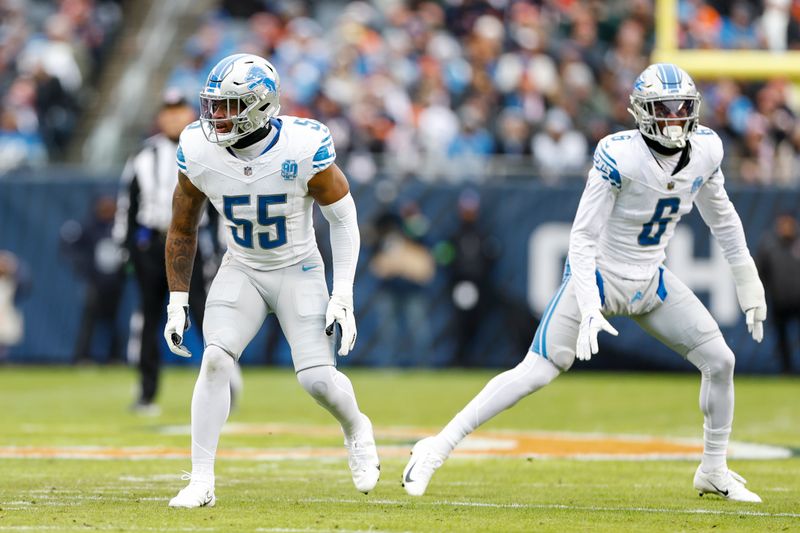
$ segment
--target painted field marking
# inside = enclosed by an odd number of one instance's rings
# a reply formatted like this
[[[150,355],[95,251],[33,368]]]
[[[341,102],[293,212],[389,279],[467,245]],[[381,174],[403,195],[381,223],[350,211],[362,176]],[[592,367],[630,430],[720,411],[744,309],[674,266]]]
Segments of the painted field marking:
[[[503,457],[564,458],[584,460],[695,460],[702,454],[702,440],[651,436],[495,430],[477,432],[465,439],[453,453],[454,458],[492,458]],[[51,458],[117,460],[158,459],[185,459],[190,456],[188,447],[112,447],[88,446],[0,446],[0,458]],[[315,459],[336,459],[346,457],[344,447],[310,447],[228,448],[223,446],[218,452],[218,457],[228,459],[273,461]],[[333,424],[323,426],[283,424],[239,424],[226,425],[225,433],[240,435],[341,437],[341,430]],[[382,456],[389,458],[406,458],[413,442],[435,432],[430,429],[399,427],[377,427],[376,434]],[[784,447],[732,441],[727,456],[732,459],[782,459],[792,457],[793,451]],[[173,435],[189,433],[189,426],[165,426],[160,432]]]
[[[93,525],[87,526],[61,526],[45,525],[37,526],[0,526],[0,531],[122,531],[121,526],[97,526]],[[189,532],[200,531],[220,531],[220,528],[202,527],[172,527],[168,528],[152,527],[140,527],[136,526],[136,531],[185,531]]]
[[[79,526],[38,525],[34,526],[0,526],[0,531],[47,531],[51,530],[62,531],[121,531],[120,526],[98,526],[94,525],[86,526]],[[147,527],[141,527],[137,526],[136,531],[171,532],[179,531],[192,532],[198,532],[229,531],[226,527],[219,528],[199,527],[187,527],[179,528],[171,527],[167,528]],[[270,528],[260,527],[252,530],[256,532],[285,533],[318,533],[331,530],[329,528],[321,529],[299,528]],[[389,533],[389,530],[357,530],[343,529],[336,527],[337,533]],[[393,530],[393,533],[399,532]]]
[[[396,505],[405,506],[412,505],[465,507],[511,509],[543,509],[596,512],[634,512],[660,514],[666,513],[673,514],[698,514],[779,518],[783,517],[792,518],[800,518],[800,513],[773,513],[743,510],[737,511],[714,510],[708,509],[684,509],[676,508],[668,509],[637,507],[578,506],[559,504],[538,504],[473,502],[438,500],[432,501],[423,501],[418,499],[410,500],[361,500],[326,498],[308,498],[299,501],[310,503],[334,503],[384,505]]]

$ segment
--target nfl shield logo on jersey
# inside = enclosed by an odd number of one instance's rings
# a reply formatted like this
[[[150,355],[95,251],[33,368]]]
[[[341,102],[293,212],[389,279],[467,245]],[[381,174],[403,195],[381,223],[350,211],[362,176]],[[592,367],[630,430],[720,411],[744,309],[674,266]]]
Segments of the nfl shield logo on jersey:
[[[245,176],[249,176],[248,177],[252,175],[252,167],[248,166],[246,168],[245,166],[243,171]]]
[[[294,180],[297,176],[298,170],[298,166],[295,160],[285,160],[282,165],[281,175],[284,180]]]

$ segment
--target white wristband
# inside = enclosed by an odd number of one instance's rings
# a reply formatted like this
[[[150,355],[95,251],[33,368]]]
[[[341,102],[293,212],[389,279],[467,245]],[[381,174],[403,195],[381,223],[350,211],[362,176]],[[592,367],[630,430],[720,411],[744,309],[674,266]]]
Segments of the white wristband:
[[[179,306],[184,307],[188,306],[188,300],[189,292],[178,291],[176,292],[169,292],[169,306]]]
[[[758,273],[757,268],[751,257],[748,262],[738,265],[732,265],[731,269],[735,282],[737,295],[741,309],[745,312],[752,308],[764,305],[765,297],[764,289]]]
[[[748,257],[748,261],[742,264],[736,265],[731,265],[731,269],[736,285],[743,285],[755,282],[760,281],[757,269],[754,261],[752,257]]]

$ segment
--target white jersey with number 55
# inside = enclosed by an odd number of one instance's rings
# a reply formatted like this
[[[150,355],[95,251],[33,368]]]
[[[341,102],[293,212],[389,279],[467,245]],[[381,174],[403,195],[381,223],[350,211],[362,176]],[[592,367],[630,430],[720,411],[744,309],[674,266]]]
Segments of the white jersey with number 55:
[[[723,155],[722,143],[714,130],[699,126],[692,137],[687,148],[669,162],[653,154],[638,130],[630,130],[606,137],[599,142],[571,232],[569,258],[572,272],[577,282],[577,295],[581,309],[600,307],[595,284],[595,268],[625,279],[648,280],[654,276],[665,259],[665,250],[679,220],[696,204],[702,217],[720,244],[730,264],[740,264],[750,258],[740,220],[724,188],[724,178],[720,166]]]
[[[288,116],[280,116],[271,119],[272,128],[277,128],[277,135],[257,158],[247,161],[237,158],[231,149],[211,143],[205,137],[198,122],[189,125],[181,134],[177,157],[178,167],[196,187],[205,194],[220,214],[225,227],[228,252],[245,264],[257,270],[274,270],[298,263],[317,250],[312,218],[313,199],[308,193],[308,181],[317,173],[330,166],[335,161],[335,150],[328,127],[318,121]]]

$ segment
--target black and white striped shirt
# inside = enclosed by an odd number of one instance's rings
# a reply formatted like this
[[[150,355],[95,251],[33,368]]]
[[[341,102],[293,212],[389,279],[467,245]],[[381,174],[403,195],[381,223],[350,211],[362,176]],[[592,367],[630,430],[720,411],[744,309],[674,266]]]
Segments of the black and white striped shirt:
[[[171,223],[173,193],[176,186],[178,169],[175,158],[177,144],[163,134],[157,134],[147,139],[139,152],[128,160],[122,174],[115,222],[112,234],[116,242],[130,244],[138,228],[146,228],[165,235]]]

